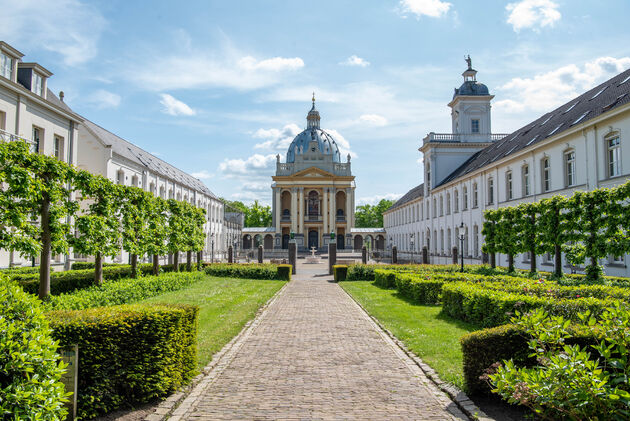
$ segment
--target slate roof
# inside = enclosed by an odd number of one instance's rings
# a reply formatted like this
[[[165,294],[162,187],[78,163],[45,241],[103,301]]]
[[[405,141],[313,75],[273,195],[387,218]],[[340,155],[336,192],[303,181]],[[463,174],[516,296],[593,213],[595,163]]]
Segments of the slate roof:
[[[217,200],[217,196],[213,194],[205,184],[198,179],[175,167],[149,153],[137,146],[121,138],[85,118],[84,124],[88,130],[94,134],[104,144],[111,147],[113,152],[145,167],[151,171],[187,187],[201,192]]]
[[[47,89],[46,96],[46,100],[59,107],[69,112],[74,113],[74,112],[66,103],[62,101],[48,88]]]
[[[386,233],[385,228],[351,228],[350,231],[352,233]]]
[[[423,183],[413,188],[404,195],[390,207],[387,211],[393,210],[415,199],[423,196],[424,192],[424,183]]]
[[[244,232],[242,233],[275,233],[275,227],[243,227],[242,231]]]
[[[630,102],[630,70],[625,71],[539,118],[482,150],[474,155],[442,181],[436,188],[505,157],[518,152],[551,136],[559,134],[577,125],[588,121],[627,103]]]

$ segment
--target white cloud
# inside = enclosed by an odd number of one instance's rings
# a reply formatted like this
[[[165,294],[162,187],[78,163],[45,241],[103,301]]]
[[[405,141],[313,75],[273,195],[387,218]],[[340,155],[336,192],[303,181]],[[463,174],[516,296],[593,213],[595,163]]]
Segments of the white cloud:
[[[364,114],[359,117],[359,122],[364,123],[375,126],[383,126],[387,125],[388,122],[386,118],[380,115],[376,114]]]
[[[262,149],[285,152],[288,147],[297,134],[299,134],[302,130],[295,124],[291,123],[286,125],[281,129],[272,128],[270,129],[258,129],[253,135],[254,138],[265,139],[264,142],[258,143],[253,147],[256,149]]]
[[[630,57],[615,58],[611,57],[601,57],[580,66],[575,64],[567,65],[546,73],[539,74],[531,78],[514,78],[497,89],[503,92],[501,96],[507,99],[495,102],[495,108],[508,113],[518,113],[526,111],[534,111],[539,112],[548,111],[566,102],[618,73],[630,68]]]
[[[357,205],[363,205],[367,204],[374,205],[378,204],[383,199],[396,201],[404,194],[392,193],[387,194],[362,197],[357,200]]]
[[[191,173],[192,176],[199,179],[210,179],[214,177],[214,174],[213,174],[206,170],[202,170],[200,171]]]
[[[515,32],[519,32],[523,29],[531,28],[532,30],[537,31],[544,27],[553,27],[557,21],[561,20],[561,14],[558,9],[559,5],[551,0],[522,0],[515,3],[510,3],[505,7],[509,14],[507,23],[511,24]]]
[[[219,165],[219,169],[226,178],[233,178],[245,176],[260,176],[262,175],[270,177],[273,175],[273,169],[275,168],[276,156],[272,154],[265,155],[259,154],[255,154],[246,159],[226,159]]]
[[[401,0],[399,4],[401,12],[404,16],[410,13],[415,15],[418,18],[424,15],[435,18],[441,17],[447,14],[452,5],[451,3],[439,0]]]
[[[231,88],[244,91],[258,89],[274,85],[282,81],[286,81],[287,75],[304,67],[304,61],[298,57],[292,58],[276,57],[264,59],[257,59],[229,46],[217,51],[189,49],[185,51],[179,51],[175,54],[164,56],[162,51],[154,53],[161,56],[159,60],[149,55],[143,58],[124,72],[127,78],[149,89],[165,91],[180,89],[198,89],[220,87]]]
[[[160,102],[163,106],[163,112],[170,115],[174,116],[183,115],[188,116],[192,116],[196,114],[196,111],[189,107],[188,105],[181,101],[168,94],[161,94],[161,98]]]
[[[90,94],[87,98],[87,102],[94,107],[99,109],[112,108],[117,108],[120,104],[121,100],[121,96],[117,94],[101,89],[100,89]]]
[[[370,62],[362,58],[355,55],[353,55],[349,57],[344,61],[339,63],[339,64],[347,66],[351,66],[366,67],[370,65]]]
[[[352,151],[351,150],[350,144],[337,130],[333,129],[326,129],[326,132],[333,136],[339,149],[342,158],[344,161],[349,153],[351,157],[356,158],[357,154]]]
[[[2,25],[0,25],[0,38],[9,42],[20,50],[43,49],[57,53],[61,55],[65,64],[71,66],[83,63],[96,56],[98,40],[106,24],[105,20],[95,7],[84,3],[78,0],[22,0],[18,1],[3,1],[1,6],[2,12]]]

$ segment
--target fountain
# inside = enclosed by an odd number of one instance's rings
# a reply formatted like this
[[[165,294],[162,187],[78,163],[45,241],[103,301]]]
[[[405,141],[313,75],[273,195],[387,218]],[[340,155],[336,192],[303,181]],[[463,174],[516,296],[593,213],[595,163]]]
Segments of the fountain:
[[[316,247],[312,246],[310,252],[311,250],[311,256],[307,256],[306,259],[306,263],[311,263],[315,264],[320,263],[320,258],[317,256],[315,256],[317,249]]]

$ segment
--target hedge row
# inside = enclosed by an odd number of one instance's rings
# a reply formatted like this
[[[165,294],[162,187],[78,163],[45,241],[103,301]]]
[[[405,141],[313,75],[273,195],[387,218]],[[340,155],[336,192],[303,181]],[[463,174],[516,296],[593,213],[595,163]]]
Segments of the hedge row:
[[[64,420],[67,412],[64,408],[64,387],[60,380],[64,369],[56,352],[57,346],[52,337],[48,322],[44,316],[39,300],[23,291],[0,273],[0,420]]]
[[[346,280],[347,278],[348,270],[348,266],[346,265],[333,265],[333,278],[335,282],[341,282]]]
[[[159,276],[149,276],[135,279],[131,278],[113,282],[109,282],[99,286],[94,286],[71,293],[51,296],[48,305],[51,310],[77,310],[95,307],[110,306],[131,303],[172,291],[179,290],[205,278],[203,272],[184,272],[182,273],[170,273]]]
[[[463,370],[465,387],[469,394],[490,394],[490,388],[487,382],[481,378],[487,369],[491,367],[494,363],[512,359],[517,366],[531,366],[537,362],[530,357],[531,351],[528,345],[529,337],[523,329],[512,324],[476,331],[463,336],[460,340],[463,356]],[[588,349],[593,355],[597,352],[589,346],[597,344],[596,335],[592,330],[577,326],[571,326],[572,337],[566,339],[567,344],[572,345],[577,344]]]
[[[142,305],[128,305],[76,311],[56,311],[47,313],[54,336],[62,345],[78,344],[79,351],[78,400],[78,416],[82,419],[91,418],[119,408],[164,397],[190,381],[196,371],[196,340],[198,309],[192,306]]]
[[[590,310],[594,315],[598,315],[607,307],[612,306],[615,300],[611,298],[580,297],[571,299],[567,298],[552,298],[528,295],[520,293],[499,290],[495,287],[488,288],[488,283],[476,284],[464,282],[447,283],[442,286],[442,297],[443,311],[452,317],[479,325],[483,327],[492,327],[509,323],[511,317],[518,311],[524,313],[536,308],[542,308],[552,315],[559,315],[571,320],[577,320],[578,313]]]
[[[77,270],[94,269],[95,267],[95,263],[93,262],[73,262],[71,266],[71,270]],[[118,266],[125,266],[125,264],[119,263],[113,263],[103,262],[102,264],[103,268],[107,267]]]
[[[39,266],[29,266],[27,267],[14,267],[2,269],[1,268],[0,273],[10,276],[14,274],[21,273],[39,273],[40,269]]]
[[[291,265],[259,264],[230,264],[216,263],[207,265],[206,264],[204,269],[205,273],[212,276],[237,278],[254,279],[287,280],[291,280]]]

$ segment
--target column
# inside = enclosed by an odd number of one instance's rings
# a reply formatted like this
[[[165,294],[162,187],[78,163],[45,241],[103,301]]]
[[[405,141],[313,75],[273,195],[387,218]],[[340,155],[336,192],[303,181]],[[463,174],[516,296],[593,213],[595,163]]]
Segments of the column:
[[[298,206],[298,189],[296,188],[292,188],[291,191],[291,231],[295,233],[295,232],[297,232],[298,212],[297,214]]]
[[[354,194],[352,188],[346,188],[346,210],[345,210],[347,217],[346,221],[347,227],[347,232],[350,232],[350,228],[354,226]]]
[[[324,236],[325,234],[330,232],[328,223],[329,219],[329,211],[328,190],[329,190],[326,186],[323,190],[322,214],[323,216],[323,228]]]
[[[273,204],[274,220],[275,224],[274,224],[276,232],[281,232],[281,216],[282,212],[281,195],[281,188],[277,187],[274,190],[274,199]]]
[[[298,198],[299,202],[299,228],[298,226],[299,233],[304,234],[305,209],[304,196],[304,189],[303,187],[299,187],[299,194]]]
[[[328,193],[329,195],[329,205],[328,209],[330,217],[329,229],[328,233],[334,230],[337,236],[336,221],[336,205],[335,188],[330,188]]]

